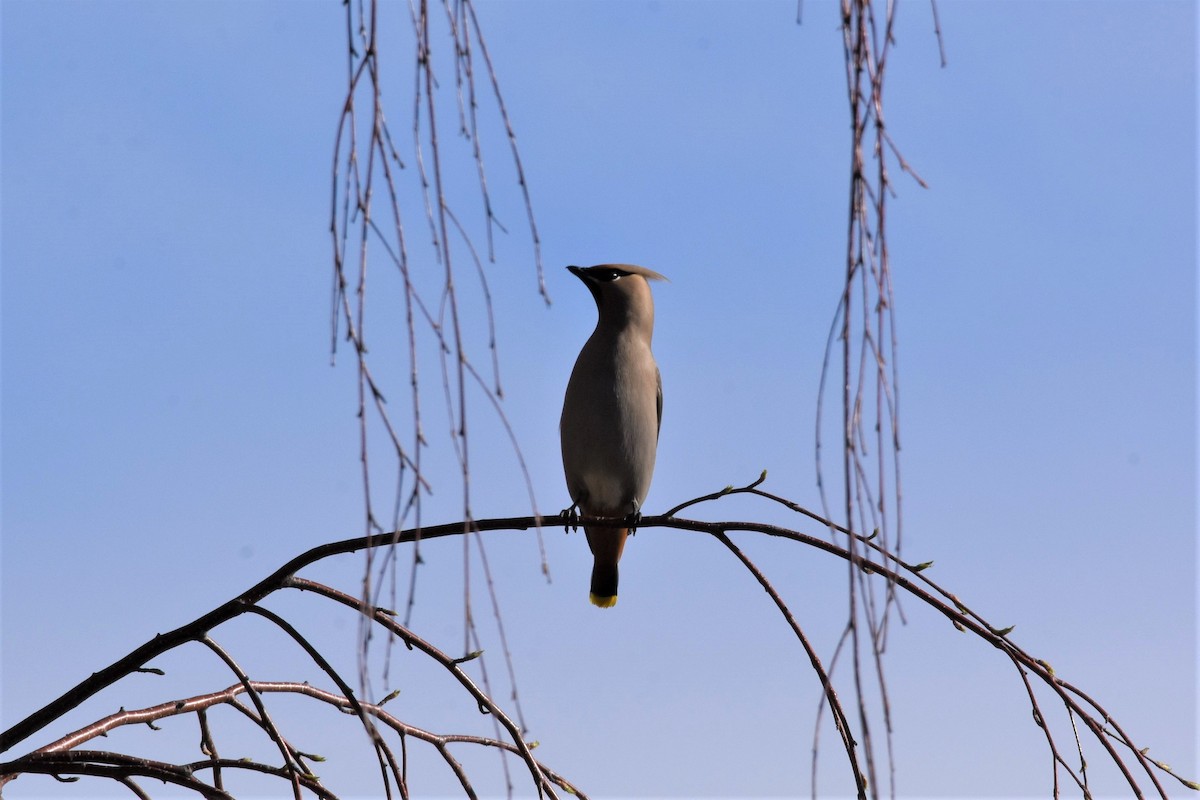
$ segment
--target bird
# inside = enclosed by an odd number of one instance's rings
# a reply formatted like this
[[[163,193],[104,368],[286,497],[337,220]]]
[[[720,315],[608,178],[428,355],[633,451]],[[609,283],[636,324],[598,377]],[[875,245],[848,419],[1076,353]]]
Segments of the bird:
[[[655,271],[633,264],[603,264],[589,267],[567,266],[568,270],[583,282],[597,303],[598,323],[578,356],[567,385],[560,422],[561,449],[566,482],[572,505],[562,513],[570,525],[577,511],[584,516],[620,519],[624,525],[611,527],[583,526],[594,559],[589,597],[592,604],[607,609],[617,603],[618,565],[627,536],[636,525],[653,475],[662,415],[662,386],[660,372],[650,349],[655,315],[649,280],[667,280]]]

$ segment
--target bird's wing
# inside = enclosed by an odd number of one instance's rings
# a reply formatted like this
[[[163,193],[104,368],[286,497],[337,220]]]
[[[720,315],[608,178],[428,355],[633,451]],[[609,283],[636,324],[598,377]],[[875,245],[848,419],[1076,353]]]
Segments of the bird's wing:
[[[656,399],[657,417],[656,440],[661,429],[661,425],[663,401],[661,373],[656,366],[656,382],[657,386]]]

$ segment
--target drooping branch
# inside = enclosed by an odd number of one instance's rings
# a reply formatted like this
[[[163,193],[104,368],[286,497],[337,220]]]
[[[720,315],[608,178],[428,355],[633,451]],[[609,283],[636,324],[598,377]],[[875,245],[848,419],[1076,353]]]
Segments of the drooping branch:
[[[366,0],[345,3],[346,90],[335,133],[329,227],[333,246],[332,353],[345,341],[356,368],[359,466],[366,536],[402,528],[423,529],[424,500],[435,484],[458,483],[466,531],[473,519],[470,432],[484,420],[512,430],[504,411],[495,311],[485,261],[496,262],[495,230],[505,231],[498,215],[498,193],[484,160],[490,137],[505,139],[516,190],[524,207],[538,293],[548,302],[533,206],[510,115],[472,0],[415,0],[406,7]],[[411,624],[422,560],[419,537],[411,549],[406,585],[397,578],[395,550],[386,551],[378,563],[368,548],[359,595],[366,603],[404,607],[404,623]],[[479,640],[470,571],[486,560],[483,541],[463,542],[463,637],[466,642]],[[435,438],[429,431],[430,394],[439,388],[427,375],[431,364],[440,374],[440,402],[445,412],[447,437]],[[488,593],[509,685],[518,694],[497,596]],[[454,456],[455,475],[435,475],[424,453],[444,447]],[[515,438],[508,437],[529,497],[529,511],[537,513],[532,482]],[[371,679],[367,669],[370,626],[361,629],[359,685],[365,689]],[[471,151],[461,159],[446,143],[448,130],[467,140]],[[468,169],[475,174],[478,188],[461,198],[454,190]],[[393,360],[372,355],[372,348],[397,347],[402,357]],[[490,358],[491,370],[479,368],[483,346]],[[474,411],[480,395],[487,400],[484,417]],[[475,203],[482,205],[482,218],[465,210]],[[398,73],[404,77],[400,93],[393,93]],[[478,296],[463,289],[477,284]],[[479,113],[490,106],[492,117]]]
[[[815,438],[817,481],[824,516],[856,530],[876,532],[884,551],[902,553],[902,503],[898,341],[887,222],[887,200],[896,194],[889,167],[893,163],[923,188],[927,185],[901,153],[886,127],[884,108],[886,70],[893,43],[896,3],[877,4],[871,0],[840,0],[841,26],[851,138],[845,258],[838,266],[842,281],[826,342],[818,391]],[[848,543],[851,557],[847,566],[847,621],[838,653],[845,645],[853,674],[871,796],[881,796],[866,694],[870,684],[878,692],[885,730],[891,793],[895,794],[891,712],[883,662],[890,619],[899,606],[894,585],[865,580],[859,560],[871,561],[872,552],[861,550],[853,537]],[[838,396],[842,417],[837,431],[841,496],[833,495],[826,474],[823,440],[828,422],[824,410],[827,389]],[[945,57],[935,2],[931,0],[935,34],[944,65]]]

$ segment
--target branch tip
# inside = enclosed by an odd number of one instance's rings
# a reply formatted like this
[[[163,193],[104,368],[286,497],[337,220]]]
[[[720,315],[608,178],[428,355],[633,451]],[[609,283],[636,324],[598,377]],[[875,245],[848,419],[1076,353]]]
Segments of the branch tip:
[[[452,663],[459,665],[478,658],[483,654],[484,650],[476,650],[458,658],[452,659]]]

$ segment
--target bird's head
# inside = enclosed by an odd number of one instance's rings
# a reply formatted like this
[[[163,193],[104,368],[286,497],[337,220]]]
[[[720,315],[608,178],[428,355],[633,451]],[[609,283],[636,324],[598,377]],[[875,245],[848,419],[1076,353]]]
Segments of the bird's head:
[[[589,267],[567,266],[569,271],[582,280],[593,296],[599,311],[601,323],[614,323],[621,326],[632,325],[642,327],[649,333],[653,328],[654,310],[649,280],[667,280],[664,276],[647,268],[630,264],[603,264]]]

